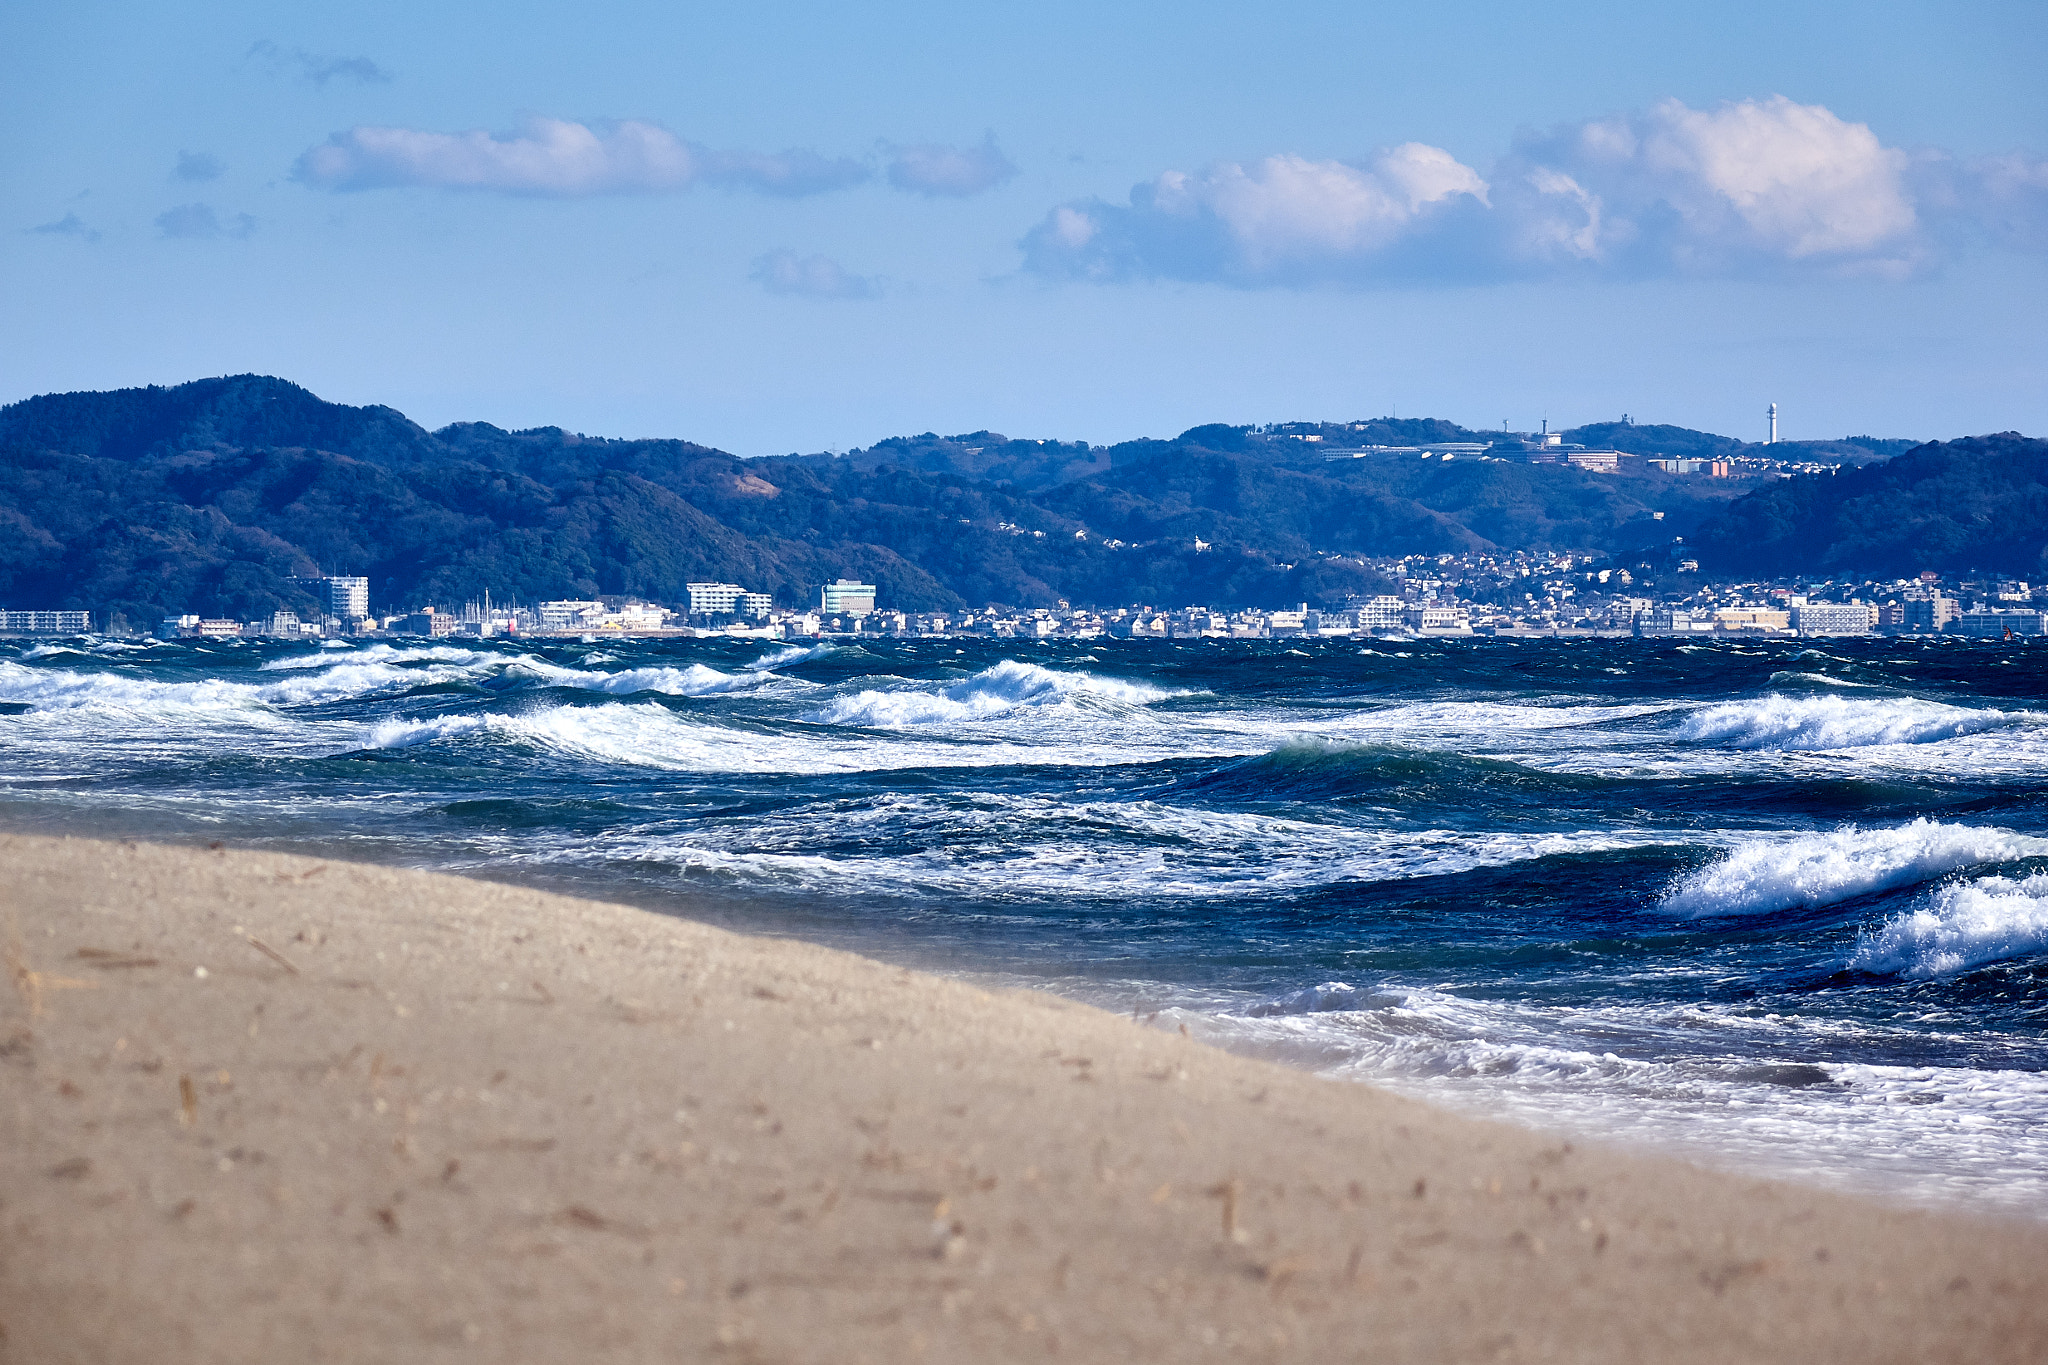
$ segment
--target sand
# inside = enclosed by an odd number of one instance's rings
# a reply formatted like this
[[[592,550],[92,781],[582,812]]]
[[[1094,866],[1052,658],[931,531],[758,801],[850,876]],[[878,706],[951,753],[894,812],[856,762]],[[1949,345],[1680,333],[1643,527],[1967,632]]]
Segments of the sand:
[[[1032,992],[992,993],[801,943],[751,938],[664,916],[483,882],[270,854],[0,836],[0,924],[11,987],[0,991],[0,1353],[5,1362],[1341,1360],[1400,1361],[2038,1361],[2048,1357],[2048,1228],[1897,1208],[1461,1118],[1383,1093],[1221,1053],[1156,1027]]]

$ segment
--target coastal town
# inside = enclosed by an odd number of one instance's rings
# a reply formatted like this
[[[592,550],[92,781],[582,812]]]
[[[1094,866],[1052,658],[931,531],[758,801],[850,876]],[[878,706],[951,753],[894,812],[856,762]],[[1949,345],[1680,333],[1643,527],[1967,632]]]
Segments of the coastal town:
[[[351,575],[298,580],[323,607],[316,615],[281,611],[253,621],[178,614],[147,631],[127,630],[89,610],[0,610],[0,636],[150,634],[157,638],[273,639],[384,637],[533,638],[602,636],[664,638],[979,637],[1013,639],[1267,639],[1313,637],[1458,637],[1573,638],[1649,637],[1746,638],[1944,634],[2002,639],[2048,635],[2048,587],[1994,575],[1970,577],[1927,572],[1912,578],[1732,583],[1700,580],[1694,562],[1685,559],[1654,589],[1598,555],[1512,553],[1355,560],[1389,585],[1389,590],[1321,605],[1303,602],[1262,609],[1222,610],[1200,605],[988,607],[940,612],[893,609],[874,584],[844,578],[819,586],[814,602],[792,607],[737,583],[691,582],[673,603],[606,596],[525,603],[494,601],[489,592],[459,606],[424,605],[389,613],[372,612],[369,579]]]

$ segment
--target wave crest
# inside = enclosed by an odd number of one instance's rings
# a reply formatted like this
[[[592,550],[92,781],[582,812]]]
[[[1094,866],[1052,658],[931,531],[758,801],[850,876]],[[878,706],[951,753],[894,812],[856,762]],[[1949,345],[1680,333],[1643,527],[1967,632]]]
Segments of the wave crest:
[[[1896,828],[1868,829],[1850,825],[1830,832],[1787,839],[1752,840],[1737,845],[1719,860],[1681,879],[1659,902],[1659,909],[1690,918],[1745,914],[1833,904],[1875,892],[1918,883],[1961,869],[2048,853],[2048,840],[1998,828],[1939,823],[1922,818]]]
[[[1897,915],[1875,930],[1860,935],[1847,966],[1876,974],[1926,978],[1947,976],[1981,964],[2048,951],[2048,874],[2036,874],[2020,880],[1994,876],[1940,889],[1926,907]]]
[[[1034,664],[1005,660],[936,693],[906,689],[894,691],[866,690],[834,701],[808,717],[820,723],[875,728],[900,728],[912,725],[979,720],[1023,706],[1042,706],[1085,696],[1136,707],[1180,694],[1168,689],[1081,672],[1059,672]]]
[[[1678,726],[1682,738],[1739,748],[1799,750],[1827,750],[1878,745],[1934,742],[2020,723],[2029,713],[1978,710],[1913,699],[1857,699],[1828,695],[1793,697],[1773,694],[1762,698],[1719,704],[1697,711]]]

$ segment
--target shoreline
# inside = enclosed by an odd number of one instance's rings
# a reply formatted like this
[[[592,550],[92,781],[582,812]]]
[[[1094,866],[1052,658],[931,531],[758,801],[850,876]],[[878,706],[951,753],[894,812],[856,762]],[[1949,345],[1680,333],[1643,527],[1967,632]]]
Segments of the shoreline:
[[[1788,1143],[1741,1144],[1674,1130],[1674,1122],[1646,1124],[1625,1135],[1603,1135],[1585,1114],[1543,1113],[1543,1097],[1474,1090],[1449,1095],[1407,1078],[1338,1074],[1317,1063],[1328,1045],[1231,1035],[1212,1014],[1140,991],[1130,1000],[1110,999],[1112,988],[1084,977],[1044,982],[1016,969],[1000,970],[965,961],[959,952],[934,952],[914,936],[881,937],[828,931],[798,914],[777,915],[770,901],[616,881],[538,865],[476,863],[438,867],[365,856],[360,844],[339,839],[282,839],[236,848],[239,853],[297,857],[456,880],[617,907],[756,940],[807,944],[879,965],[989,991],[1042,995],[1124,1019],[1136,1001],[1145,1014],[1183,1021],[1196,1041],[1226,1054],[1344,1085],[1360,1085],[1470,1121],[1498,1124],[1554,1142],[1592,1142],[1614,1152],[1683,1163],[1736,1178],[1764,1179],[1906,1209],[2034,1223],[2048,1230],[2048,1204],[1978,1187],[1942,1188],[1924,1173],[1902,1180],[1899,1167],[1870,1160],[1802,1161]],[[92,813],[36,823],[0,820],[0,839],[19,837],[109,841],[194,850],[205,847],[205,833],[189,830],[101,834],[89,831],[104,818]]]
[[[982,989],[791,940],[751,938],[678,918],[492,882],[287,855],[0,834],[0,925],[10,986],[0,1001],[0,1360],[731,1360],[1115,1359],[2033,1360],[2048,1349],[2048,1228],[2014,1220],[1903,1208],[1571,1142],[1216,1050],[1047,993]]]

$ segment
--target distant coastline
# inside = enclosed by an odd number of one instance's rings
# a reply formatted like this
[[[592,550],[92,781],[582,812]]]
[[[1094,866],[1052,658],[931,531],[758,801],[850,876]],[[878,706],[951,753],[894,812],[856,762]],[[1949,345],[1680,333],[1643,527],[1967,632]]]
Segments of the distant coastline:
[[[1026,635],[1031,621],[1079,609],[1217,612],[1230,621],[1187,632],[1236,635],[1251,611],[1267,637],[1305,629],[1281,616],[1351,617],[1351,630],[1437,628],[1407,613],[1460,612],[1473,630],[1690,629],[1730,608],[1787,612],[1792,596],[1835,607],[1897,605],[1931,573],[1961,611],[2008,608],[2003,584],[2038,580],[2048,443],[2009,434],[1929,444],[1874,438],[1762,445],[1652,424],[1604,423],[1556,433],[1477,432],[1433,419],[1195,427],[1175,438],[1099,447],[980,434],[905,438],[846,453],[742,458],[679,440],[605,440],[547,428],[512,433],[472,422],[428,432],[388,408],[332,405],[281,379],[240,376],[163,388],[43,396],[0,408],[0,506],[23,531],[0,543],[0,606],[15,612],[87,611],[95,630],[151,634],[162,620],[309,625],[326,635],[427,612],[484,625],[496,604],[600,603],[610,612],[640,603],[714,626],[739,606],[733,596],[699,603],[690,585],[729,588],[748,621],[818,612],[817,635],[848,608],[821,600],[821,589],[841,580],[867,585],[881,613],[925,622],[909,633],[988,633],[991,617]],[[363,601],[340,608],[318,585],[359,580]],[[1804,634],[1854,633],[1839,621]]]

